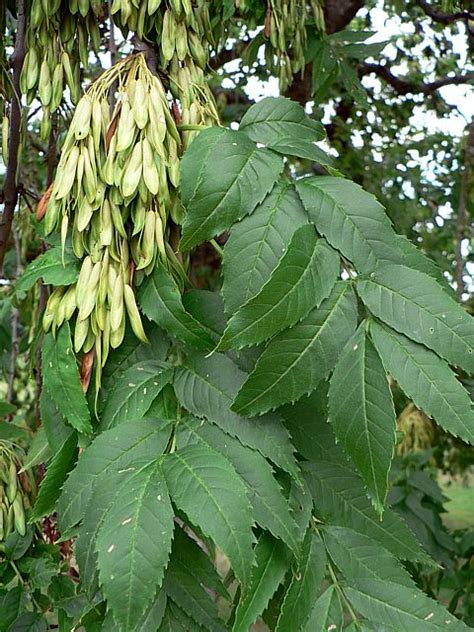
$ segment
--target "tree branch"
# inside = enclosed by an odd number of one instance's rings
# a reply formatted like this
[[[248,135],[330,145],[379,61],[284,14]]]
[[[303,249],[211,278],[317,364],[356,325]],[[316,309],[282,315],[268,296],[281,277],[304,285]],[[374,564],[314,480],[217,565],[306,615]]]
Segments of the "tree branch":
[[[391,72],[388,67],[377,64],[365,63],[359,67],[359,73],[361,76],[374,74],[393,87],[396,92],[400,95],[413,94],[420,93],[428,95],[445,86],[467,84],[474,81],[474,73],[469,73],[462,75],[455,75],[441,79],[426,83],[418,83],[402,78],[398,77]]]
[[[437,22],[446,25],[452,24],[454,22],[460,20],[474,20],[474,13],[469,11],[462,11],[450,14],[446,14],[440,13],[433,9],[429,3],[424,0],[416,0],[416,2],[422,9],[425,13],[427,15]]]
[[[13,71],[12,83],[14,92],[12,96],[10,116],[8,158],[3,191],[4,208],[0,222],[0,275],[3,270],[3,263],[10,235],[15,210],[18,198],[17,177],[18,157],[20,142],[22,117],[21,106],[20,76],[25,55],[25,29],[26,23],[25,0],[19,0],[18,4],[16,37],[14,50],[10,60]]]
[[[341,30],[347,26],[355,16],[358,11],[365,5],[365,0],[326,0],[323,8],[326,26],[326,31],[328,34],[332,34]]]

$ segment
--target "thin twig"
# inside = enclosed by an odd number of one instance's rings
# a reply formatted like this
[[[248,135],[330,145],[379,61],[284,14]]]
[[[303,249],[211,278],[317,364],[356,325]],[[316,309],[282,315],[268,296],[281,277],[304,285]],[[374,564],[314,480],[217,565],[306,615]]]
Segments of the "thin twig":
[[[442,87],[450,85],[459,85],[472,83],[474,79],[474,73],[470,72],[464,74],[447,77],[430,82],[424,83],[419,83],[403,78],[398,77],[392,73],[388,66],[372,63],[362,63],[359,69],[360,76],[374,74],[390,85],[399,95],[414,94],[420,93],[429,95],[432,94]]]
[[[15,307],[12,311],[12,329],[11,342],[10,365],[8,377],[7,400],[8,403],[12,403],[14,396],[14,382],[16,374],[16,365],[19,352],[19,310]],[[22,268],[21,263],[21,255],[20,240],[17,232],[14,226],[12,228],[12,232],[14,239],[16,259],[16,279],[21,275]]]
[[[112,67],[116,63],[118,58],[117,49],[117,45],[115,39],[114,23],[112,14],[111,12],[112,0],[109,0],[108,4],[109,20],[109,32],[108,47],[110,55],[110,60]],[[110,113],[112,114],[115,105],[116,97],[116,93],[118,86],[118,81],[116,80],[113,84],[109,92],[109,101]]]
[[[3,190],[4,208],[0,222],[0,273],[3,273],[3,263],[9,241],[14,214],[18,199],[17,174],[22,120],[20,80],[20,76],[26,52],[25,43],[25,29],[26,23],[25,0],[19,0],[18,5],[15,46],[10,60],[13,71],[12,83],[13,90],[10,113],[8,158]]]
[[[433,8],[429,3],[424,0],[416,0],[417,4],[421,7],[424,12],[435,21],[439,23],[447,25],[451,24],[456,21],[461,20],[465,20],[467,21],[474,20],[474,13],[470,11],[462,11],[449,14],[440,13]]]

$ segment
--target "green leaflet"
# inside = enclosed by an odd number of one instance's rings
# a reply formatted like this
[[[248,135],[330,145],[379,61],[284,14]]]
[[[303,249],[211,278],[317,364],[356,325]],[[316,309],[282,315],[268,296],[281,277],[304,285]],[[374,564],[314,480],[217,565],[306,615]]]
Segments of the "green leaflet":
[[[331,585],[316,601],[308,621],[302,632],[327,632],[329,629],[332,632],[340,632],[342,629],[344,617],[339,597],[334,585]]]
[[[185,307],[195,318],[209,329],[216,343],[224,330],[227,322],[224,310],[224,305],[222,297],[219,293],[206,290],[196,289],[192,289],[183,294],[183,303]]]
[[[474,414],[470,398],[468,393],[444,361],[431,351],[389,328],[374,321],[370,326],[370,334],[379,353],[386,371],[390,373],[407,395],[420,408],[436,420],[441,427],[455,436],[459,436],[467,442],[474,443]]]
[[[42,426],[46,435],[49,447],[53,453],[59,450],[68,437],[74,432],[64,421],[53,400],[46,390],[43,388],[40,396],[40,409]]]
[[[23,462],[23,467],[21,468],[25,471],[41,464],[47,463],[51,459],[52,453],[47,438],[44,427],[40,427],[34,435],[27,453],[26,458]]]
[[[399,558],[409,560],[417,560],[432,564],[431,560],[421,548],[413,534],[395,512],[388,508],[384,512],[382,520],[373,508],[362,483],[354,470],[341,459],[337,453],[333,456],[329,453],[326,461],[322,457],[318,462],[304,465],[303,469],[312,494],[316,509],[316,515],[327,523],[333,525],[350,528],[375,540]]]
[[[281,257],[287,249],[294,231],[308,222],[307,216],[293,185],[284,179],[278,181],[262,203],[257,206],[254,212],[232,226],[229,239],[225,244],[223,262],[223,282],[222,291],[227,311],[232,313],[258,293],[276,267]]]
[[[80,267],[80,262],[71,250],[67,249],[64,252],[64,264],[63,261],[63,253],[61,248],[57,247],[48,250],[30,263],[16,282],[15,287],[15,292],[20,293],[28,291],[38,279],[42,278],[44,283],[57,286],[69,285],[75,282],[78,278]]]
[[[89,409],[80,381],[79,373],[72,347],[69,326],[66,321],[60,328],[55,339],[51,333],[47,334],[44,339],[42,351],[42,365],[44,369],[43,384],[59,410],[69,424],[79,432],[88,434],[92,432]]]
[[[135,630],[145,610],[152,602],[161,583],[170,552],[174,525],[173,521],[174,515],[160,463],[156,461],[138,469],[129,476],[106,515],[98,534],[96,545],[100,583],[116,621],[124,632]]]
[[[116,470],[112,469],[108,470],[106,476],[97,476],[79,528],[77,532],[77,538],[75,544],[75,554],[79,568],[81,589],[91,600],[99,589],[96,546],[97,536],[110,507],[120,493],[122,487],[127,481],[132,471],[131,467],[136,467],[136,461],[132,461],[133,465]],[[151,457],[143,459],[145,463],[151,461]]]
[[[282,604],[279,618],[277,623],[276,632],[285,632],[290,629],[299,630],[306,624],[319,591],[326,569],[326,554],[322,539],[310,526],[306,534],[301,553],[299,566],[294,573],[289,587]]]
[[[166,570],[163,587],[167,595],[180,607],[196,622],[211,632],[224,632],[225,630],[223,623],[218,616],[217,606],[202,585],[202,578],[194,576],[191,567],[191,559],[187,563],[183,560],[176,562],[173,555]]]
[[[330,244],[337,249],[348,259],[353,262],[358,272],[363,273],[372,272],[379,261],[393,261],[397,263],[401,262],[403,256],[397,245],[396,237],[389,219],[382,206],[373,195],[365,191],[358,185],[349,180],[327,176],[307,178],[297,181],[296,188],[311,219],[320,234],[324,235]]]
[[[256,564],[253,569],[251,583],[248,590],[241,595],[236,611],[232,632],[248,632],[252,625],[263,612],[267,606],[269,601],[283,580],[290,565],[291,555],[282,543],[275,539],[267,533],[263,533],[255,548]]]
[[[458,632],[469,629],[465,624],[455,618],[444,608],[436,602],[427,597],[424,593],[415,588],[409,588],[392,582],[366,579],[358,582],[357,587],[345,586],[343,590],[354,608],[371,621],[382,624],[389,622],[392,627],[400,632],[430,632],[449,629]]]
[[[432,349],[451,363],[463,368],[468,372],[474,372],[474,319],[444,291],[433,278],[417,270],[397,265],[386,265],[378,270],[367,280],[360,280],[357,284],[357,291],[369,310],[384,322],[400,332]]]
[[[142,618],[137,626],[137,630],[158,630],[163,620],[167,603],[166,593],[162,590],[159,590],[155,600],[150,607],[146,609]],[[102,624],[101,632],[116,632],[116,624],[111,610],[108,610],[105,618]]]
[[[298,142],[305,145],[310,145],[325,138],[325,132],[321,123],[310,118],[306,114],[303,107],[295,102],[283,97],[268,97],[261,100],[246,111],[238,129],[248,135],[253,141],[264,144],[273,149],[282,142]]]
[[[232,410],[241,414],[253,415],[263,413],[282,404],[295,401],[316,388],[319,382],[323,380],[333,368],[340,352],[355,330],[357,318],[357,304],[349,282],[337,282],[330,296],[316,309],[312,310],[306,318],[293,328],[278,335],[269,344],[258,360],[256,366],[242,387],[232,405]]]
[[[33,612],[23,612],[12,624],[8,629],[9,631],[26,632],[46,632],[48,628],[48,625],[45,619],[39,613]]]
[[[339,258],[336,252],[328,246],[324,239],[318,239],[313,225],[306,225],[296,229],[286,252],[268,280],[257,295],[247,301],[230,319],[218,347],[219,349],[239,348],[260,343],[282,330],[291,327],[307,315],[310,310],[321,303],[330,294],[339,273]]]
[[[260,526],[270,531],[273,536],[280,539],[298,556],[300,547],[297,526],[292,516],[287,502],[277,481],[274,477],[271,466],[260,453],[243,446],[238,440],[231,437],[216,426],[192,417],[186,417],[180,421],[177,432],[178,448],[181,444],[201,442],[222,454],[230,461],[247,486],[255,520]]]
[[[214,565],[212,552],[206,553],[201,547],[201,543],[191,537],[181,528],[175,525],[175,531],[172,548],[172,556],[173,564],[177,567],[186,568],[187,574],[191,575],[197,581],[220,597],[229,600],[230,597]]]
[[[283,168],[283,159],[267,149],[260,149],[243,133],[230,130],[217,130],[209,129],[202,132],[199,136],[199,144],[193,143],[182,162],[182,199],[187,211],[180,246],[180,250],[188,250],[203,241],[211,238],[229,228],[234,222],[251,213],[270,191]],[[197,165],[190,169],[185,168],[193,161]],[[212,144],[212,148],[207,145],[206,141]]]
[[[372,579],[382,582],[390,581],[410,587],[414,587],[414,583],[410,576],[399,561],[386,549],[369,537],[348,528],[333,526],[326,526],[322,531],[324,542],[331,558],[347,581],[356,586],[359,580]]]
[[[69,471],[73,468],[76,461],[78,452],[77,447],[77,437],[76,433],[72,433],[65,441],[59,450],[53,457],[47,468],[45,477],[43,478],[35,504],[29,519],[30,523],[38,520],[46,515],[53,513],[56,502],[60,494],[62,486]]]
[[[172,380],[173,369],[159,361],[150,360],[134,364],[118,376],[115,382],[115,386],[108,396],[103,410],[100,417],[100,430],[106,430],[112,428],[132,419],[139,420],[145,415],[154,400],[165,386]]]
[[[327,422],[328,415],[327,408],[327,396],[328,386],[327,382],[322,382],[308,397],[304,397],[293,405],[286,405],[279,409],[279,413],[283,418],[284,422],[292,437],[292,442],[299,453],[306,459],[310,461],[318,459],[322,450],[326,447],[323,442],[329,434],[329,446],[335,445],[335,440],[331,428]]]
[[[367,486],[375,508],[379,513],[383,512],[387,491],[389,470],[394,450],[396,436],[395,431],[396,425],[395,412],[390,389],[380,357],[366,333],[366,323],[363,322],[356,333],[348,342],[338,361],[331,379],[329,393],[329,418],[336,436],[353,462]]]
[[[59,500],[58,511],[58,523],[63,532],[73,527],[81,521],[87,508],[94,486],[99,478],[106,478],[112,473],[129,467],[131,463],[140,459],[151,461],[163,452],[167,444],[170,432],[169,425],[160,424],[155,420],[136,420],[121,425],[120,428],[113,428],[100,434],[82,454],[75,469],[71,472],[64,486]]]
[[[206,290],[190,290],[184,294],[183,299],[184,304],[191,314],[212,331],[212,335],[216,345],[220,338],[227,324],[227,320],[224,309],[224,305],[222,297],[219,293]],[[251,371],[260,352],[260,348],[255,348],[236,351],[230,351],[225,354],[242,370],[246,372]]]
[[[180,180],[181,193],[183,202],[186,206],[191,199],[192,199],[203,176],[205,169],[206,162],[227,131],[224,128],[218,127],[207,129],[205,134],[199,134],[195,139],[192,145],[184,154],[180,164],[181,175]]]
[[[116,381],[121,373],[129,367],[141,361],[154,360],[165,361],[169,348],[170,342],[165,333],[153,323],[149,322],[146,318],[143,324],[149,343],[144,343],[139,340],[132,331],[130,326],[126,327],[125,335],[124,339],[119,347],[110,351],[107,362],[103,368],[101,390],[99,394],[102,409],[110,391],[114,389]]]
[[[157,265],[150,276],[145,279],[138,293],[138,301],[146,316],[170,334],[179,340],[202,350],[209,350],[213,348],[214,344],[209,331],[189,314],[183,306],[179,289],[174,280],[161,265]]]
[[[410,268],[414,268],[432,277],[441,285],[444,290],[454,298],[456,296],[453,289],[443,274],[442,270],[438,266],[433,259],[426,255],[405,236],[396,234],[396,238],[397,244],[404,256],[404,265]]]
[[[159,632],[203,632],[203,628],[197,623],[183,610],[174,602],[168,598],[166,604],[166,608],[162,622],[159,629]]]
[[[317,163],[323,167],[329,175],[339,177],[342,175],[338,170],[334,168],[334,158],[328,154],[315,144],[306,140],[290,138],[285,137],[279,140],[275,139],[271,144],[271,149],[286,156],[292,156]]]
[[[190,520],[201,528],[204,534],[212,538],[225,554],[229,557],[233,570],[246,590],[250,582],[250,570],[254,559],[251,509],[244,483],[226,459],[203,445],[189,445],[174,453],[167,455],[163,462],[163,470],[173,502],[186,513]]]
[[[258,419],[239,416],[230,410],[230,406],[240,385],[245,381],[246,376],[228,357],[215,353],[208,357],[196,356],[187,360],[185,366],[176,369],[173,383],[178,400],[190,412],[199,417],[204,417],[220,427],[223,431],[239,440],[242,444],[257,450],[279,467],[288,472],[295,478],[299,477],[299,469],[293,454],[294,450],[288,433],[277,417],[269,415]]]

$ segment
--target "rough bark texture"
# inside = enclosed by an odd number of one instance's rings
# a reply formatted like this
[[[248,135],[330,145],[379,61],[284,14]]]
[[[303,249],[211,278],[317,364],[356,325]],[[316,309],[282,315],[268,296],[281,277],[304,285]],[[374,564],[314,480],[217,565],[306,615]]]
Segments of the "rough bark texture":
[[[19,0],[18,4],[16,38],[14,50],[10,60],[13,73],[12,80],[14,91],[12,98],[10,114],[8,159],[3,192],[4,209],[0,221],[0,274],[3,274],[3,262],[9,239],[15,210],[18,198],[17,174],[21,131],[21,122],[22,118],[20,96],[20,76],[25,54],[25,27],[26,21],[25,0]]]

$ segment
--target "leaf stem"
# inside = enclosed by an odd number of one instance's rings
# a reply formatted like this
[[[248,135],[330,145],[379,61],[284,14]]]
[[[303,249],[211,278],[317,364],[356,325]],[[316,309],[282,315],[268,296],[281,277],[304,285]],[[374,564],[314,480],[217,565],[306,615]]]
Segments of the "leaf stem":
[[[211,239],[210,242],[220,257],[223,258],[224,254],[224,252],[223,248],[219,245],[215,239]]]

